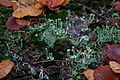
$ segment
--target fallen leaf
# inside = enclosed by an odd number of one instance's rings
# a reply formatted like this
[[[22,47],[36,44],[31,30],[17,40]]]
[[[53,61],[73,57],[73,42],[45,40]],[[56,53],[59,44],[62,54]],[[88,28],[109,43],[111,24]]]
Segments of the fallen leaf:
[[[23,5],[31,5],[35,3],[35,0],[18,0],[19,3]]]
[[[10,17],[6,23],[6,25],[7,29],[14,30],[20,30],[22,28],[26,25],[26,26],[30,25],[31,21],[30,22],[29,18],[25,19],[24,18],[20,19],[14,17]]]
[[[17,18],[16,21],[17,24],[23,26],[29,26],[31,22],[29,18],[23,19],[25,18]]]
[[[120,5],[120,2],[116,2],[112,4],[113,6]]]
[[[83,72],[83,73],[88,80],[95,80],[94,75],[94,70],[90,69],[87,69],[87,70]]]
[[[41,4],[41,5],[46,6],[48,5],[47,0],[35,0]]]
[[[65,5],[69,4],[70,0],[64,0],[63,4],[61,5],[63,6],[67,6]]]
[[[13,7],[11,6],[16,5],[16,1],[4,0],[0,0],[0,5],[2,5],[6,7]]]
[[[61,6],[64,6],[68,4],[70,0],[47,0],[47,5],[49,9],[54,11],[59,10],[57,9]]]
[[[61,6],[64,2],[64,0],[47,0],[48,6],[51,8],[53,8]]]
[[[107,55],[110,60],[116,60],[119,64],[120,62],[120,45],[106,45],[107,47]]]
[[[100,66],[96,69],[95,70],[94,74],[95,78],[95,80],[118,80],[120,76],[116,75],[112,70],[109,65],[103,66],[102,65]]]
[[[16,18],[12,17],[11,17],[7,20],[6,25],[7,29],[14,30],[18,30],[24,26],[22,26],[17,24],[16,22]]]
[[[40,3],[36,3],[32,5],[32,7],[38,9],[43,8],[43,4],[42,6]]]
[[[115,10],[119,12],[120,12],[120,2],[115,2],[115,3],[111,5],[115,6]]]
[[[13,68],[14,64],[12,61],[7,60],[3,60],[0,64],[0,79],[4,78],[11,70]]]
[[[115,8],[116,11],[120,12],[120,4],[118,5],[116,5]]]
[[[18,18],[22,18],[26,16],[40,16],[38,15],[42,14],[42,9],[40,9],[34,8],[30,6],[25,6],[27,7],[24,6],[22,6],[18,8],[13,12],[12,16]]]
[[[19,7],[13,12],[12,16],[18,18],[23,18],[23,17],[28,15],[27,9],[28,10],[26,7],[22,6],[20,7]]]
[[[111,69],[116,73],[120,73],[120,64],[114,61],[110,61],[109,64]]]

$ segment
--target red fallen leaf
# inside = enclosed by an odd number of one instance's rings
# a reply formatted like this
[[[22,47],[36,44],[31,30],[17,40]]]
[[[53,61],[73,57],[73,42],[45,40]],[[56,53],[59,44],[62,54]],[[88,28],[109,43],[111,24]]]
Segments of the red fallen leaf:
[[[13,30],[18,30],[22,27],[24,26],[19,25],[15,22],[16,18],[12,17],[10,17],[6,23],[7,30],[8,29]]]
[[[64,1],[65,0],[47,0],[48,6],[49,9],[55,11],[60,7],[58,6],[61,6]]]
[[[115,74],[112,70],[109,65],[105,65],[107,66],[100,66],[96,69],[94,73],[95,79],[96,80],[118,80],[120,77],[120,76]]]
[[[119,64],[120,62],[120,45],[106,45],[107,47],[107,55],[110,60],[116,60]]]
[[[120,12],[120,2],[116,2],[112,5],[115,6],[115,10],[119,12]]]
[[[120,2],[114,2],[116,3],[112,4],[113,6],[120,5]]]
[[[115,8],[116,11],[120,12],[120,4],[118,5],[116,5]]]
[[[26,25],[28,25],[26,26],[30,25],[30,20],[20,19],[14,18],[16,17],[10,17],[6,23],[6,25],[7,29],[14,30],[19,30]]]
[[[49,7],[54,8],[62,5],[64,1],[65,0],[47,0],[48,6],[51,6]]]

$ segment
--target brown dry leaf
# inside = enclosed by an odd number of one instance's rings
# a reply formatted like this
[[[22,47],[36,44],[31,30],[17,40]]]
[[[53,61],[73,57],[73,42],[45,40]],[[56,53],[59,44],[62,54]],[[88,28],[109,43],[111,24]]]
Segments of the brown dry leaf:
[[[44,6],[39,3],[35,3],[34,5],[33,3],[31,7],[38,9],[44,8],[42,7]]]
[[[109,64],[111,69],[116,73],[120,73],[120,64],[114,61],[110,61]]]
[[[20,18],[16,19],[16,23],[19,25],[23,26],[27,25],[25,26],[29,26],[31,22],[29,18],[26,19],[22,18],[18,19]]]
[[[64,0],[64,4],[63,2],[62,6],[68,5],[66,4],[69,4],[70,0]]]
[[[35,3],[35,0],[18,0],[19,3],[23,5],[30,5]]]
[[[65,0],[47,0],[48,4],[48,6],[51,6],[49,7],[54,8],[62,5],[64,1]]]
[[[20,19],[18,19],[14,17],[10,17],[6,23],[6,25],[7,29],[14,30],[19,30],[25,26],[26,24],[26,26],[30,25],[31,22],[30,22],[29,18],[25,19],[24,18]]]
[[[87,69],[87,70],[83,72],[83,73],[88,80],[95,80],[94,75],[94,70],[90,69]]]
[[[109,44],[105,45],[102,49],[103,52],[102,53],[103,56],[105,60],[106,59],[108,58],[110,60],[114,60],[118,62],[119,64],[120,62],[120,45],[107,45]]]
[[[40,16],[38,15],[42,14],[42,9],[40,9],[34,8],[30,6],[25,6],[27,7],[24,6],[22,6],[18,8],[13,12],[12,16],[18,18],[22,18],[26,16]]]
[[[96,69],[95,68],[94,77],[95,75],[95,80],[118,80],[120,77],[120,76],[115,74],[112,70],[109,65],[103,66],[102,65],[100,66]]]
[[[48,6],[49,9],[54,11],[58,9],[64,2],[64,0],[47,0]]]
[[[28,16],[40,16],[38,15],[42,14],[43,10],[42,12],[42,9],[38,9],[30,7],[28,7]]]
[[[14,30],[18,30],[24,26],[22,26],[17,24],[16,22],[16,18],[12,17],[11,17],[7,20],[6,25],[7,29]]]
[[[5,77],[11,70],[13,68],[14,64],[12,61],[7,60],[3,60],[0,64],[0,79]]]
[[[14,17],[19,18],[23,18],[23,17],[28,15],[27,8],[23,6],[20,7],[16,9],[15,10],[12,15]]]
[[[16,5],[16,1],[4,0],[0,0],[0,5],[2,5],[6,7],[11,7],[15,5]]]
[[[47,6],[48,5],[47,0],[36,0],[36,2],[38,2],[42,5]]]

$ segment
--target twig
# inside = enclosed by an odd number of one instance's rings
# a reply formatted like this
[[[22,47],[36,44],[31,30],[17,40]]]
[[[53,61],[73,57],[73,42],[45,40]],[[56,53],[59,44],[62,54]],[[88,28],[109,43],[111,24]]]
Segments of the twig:
[[[69,77],[70,77],[62,67],[56,62],[55,62],[64,73],[65,74]]]
[[[7,33],[8,29],[7,30],[3,33]]]
[[[36,62],[37,60],[31,53],[28,53]]]
[[[55,62],[65,62],[65,60],[45,60],[43,61],[33,62],[33,64],[45,63],[54,61]]]
[[[79,0],[77,4],[80,6],[83,6],[90,11],[96,15],[104,19],[105,20],[111,21],[114,25],[117,21],[118,22],[119,21],[111,18],[108,18],[104,16],[102,16],[99,14],[94,10],[88,7],[81,3],[80,2]]]
[[[32,76],[27,76],[29,77],[18,78],[20,79],[13,79],[16,80],[27,80],[32,78]]]

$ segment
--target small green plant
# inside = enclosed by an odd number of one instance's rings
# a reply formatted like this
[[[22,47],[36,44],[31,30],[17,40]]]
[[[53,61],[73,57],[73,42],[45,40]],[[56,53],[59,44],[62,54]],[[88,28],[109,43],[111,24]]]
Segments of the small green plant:
[[[50,19],[45,19],[45,22],[40,24],[39,26],[35,26],[34,28],[32,27],[30,27],[30,33],[32,33],[37,30],[37,32],[38,32],[40,33],[36,33],[35,36],[39,41],[43,41],[48,44],[49,47],[53,47],[54,44],[56,40],[61,39],[63,39],[67,37],[67,33],[65,29],[63,29],[63,21],[62,23],[61,19],[54,19],[56,20]]]
[[[105,28],[100,28],[98,27],[93,31],[97,33],[97,38],[98,36],[97,40],[98,44],[102,47],[105,43],[108,44],[115,44],[120,43],[120,36],[119,38],[120,34],[120,30],[118,28],[112,27],[110,29],[110,26],[106,26]]]

